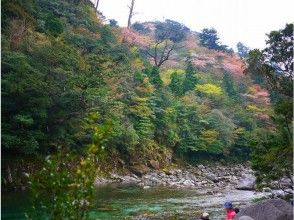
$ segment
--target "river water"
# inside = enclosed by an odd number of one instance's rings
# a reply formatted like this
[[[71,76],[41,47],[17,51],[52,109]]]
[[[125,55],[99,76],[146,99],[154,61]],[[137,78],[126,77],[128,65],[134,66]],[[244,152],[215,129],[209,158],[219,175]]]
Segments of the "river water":
[[[97,188],[97,200],[96,208],[92,212],[93,219],[107,219],[111,220],[120,219],[134,219],[138,220],[157,219],[199,219],[200,214],[204,211],[210,213],[211,219],[224,219],[223,203],[228,200],[232,201],[235,206],[241,208],[251,203],[253,199],[263,197],[264,193],[256,193],[251,191],[229,190],[222,190],[220,191],[204,189],[197,190],[193,189],[182,189],[162,187],[153,187],[146,190],[136,186],[116,185],[110,185]],[[25,219],[24,213],[29,204],[29,197],[27,193],[19,193],[2,193],[1,219],[8,220],[20,220]]]

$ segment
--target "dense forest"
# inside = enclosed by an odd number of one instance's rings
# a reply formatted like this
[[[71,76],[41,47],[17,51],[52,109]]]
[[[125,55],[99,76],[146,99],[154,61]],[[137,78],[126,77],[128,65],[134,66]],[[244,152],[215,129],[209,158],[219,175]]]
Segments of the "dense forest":
[[[32,190],[46,191],[49,187],[41,189],[45,181],[52,189],[79,182],[79,190],[74,187],[68,189],[73,198],[88,198],[90,192],[81,192],[82,186],[90,187],[99,166],[99,172],[118,171],[139,164],[146,164],[151,160],[157,161],[162,169],[172,161],[192,163],[202,160],[238,162],[251,160],[259,180],[279,178],[292,175],[292,133],[293,37],[293,24],[289,24],[283,29],[271,32],[268,36],[267,47],[263,50],[250,50],[244,44],[238,43],[238,53],[221,43],[215,29],[203,29],[201,33],[194,32],[184,25],[172,20],[140,23],[135,23],[128,28],[119,28],[114,20],[107,22],[90,1],[66,0],[47,1],[43,0],[28,1],[14,0],[2,0],[1,18],[2,68],[2,156],[11,163],[2,162],[2,188],[9,182],[7,167],[14,167],[13,158],[21,158],[27,163],[37,160],[36,167],[45,166],[48,171],[43,171],[32,178]],[[66,213],[74,219],[82,219],[85,213],[81,212],[78,218],[75,213]],[[51,178],[46,176],[55,171],[59,174]],[[68,169],[73,170],[72,174],[65,174]]]

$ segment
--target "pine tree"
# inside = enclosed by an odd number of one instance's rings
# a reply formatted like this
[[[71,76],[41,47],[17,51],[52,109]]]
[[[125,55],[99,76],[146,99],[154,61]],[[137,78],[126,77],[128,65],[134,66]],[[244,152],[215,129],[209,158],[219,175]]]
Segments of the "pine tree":
[[[195,88],[195,84],[196,85],[198,80],[197,79],[194,75],[195,74],[195,70],[193,66],[191,61],[188,61],[186,71],[185,71],[186,73],[185,78],[183,84],[183,93],[187,92],[188,91],[192,90]]]
[[[182,81],[179,75],[175,71],[171,76],[171,84],[170,82],[169,86],[174,94],[177,96],[181,96],[183,93],[182,84],[181,80]]]

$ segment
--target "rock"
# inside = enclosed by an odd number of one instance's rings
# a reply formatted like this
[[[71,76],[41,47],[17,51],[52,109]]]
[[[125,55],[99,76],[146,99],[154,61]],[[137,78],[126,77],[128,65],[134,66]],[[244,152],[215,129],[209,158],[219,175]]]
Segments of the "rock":
[[[143,177],[141,176],[149,171],[149,168],[146,166],[142,164],[138,165],[135,165],[131,167],[130,168],[131,171],[135,174],[140,177]]]
[[[196,166],[200,169],[205,169],[205,165],[204,167],[201,163],[200,165]]]
[[[159,162],[154,160],[150,160],[149,162],[149,166],[154,169],[157,170],[160,168],[159,163]]]
[[[143,186],[143,189],[149,189],[151,187],[149,186]]]
[[[190,187],[194,186],[194,183],[190,180],[185,180],[185,181],[181,183],[185,186],[189,186]]]
[[[279,182],[279,187],[282,188],[291,188],[292,186],[292,182],[290,178],[282,178]]]
[[[238,219],[241,220],[254,220],[254,219],[248,216],[242,216]]]
[[[206,173],[206,178],[214,182],[214,183],[218,182],[218,180],[217,176],[212,173],[208,173],[207,175]]]
[[[243,190],[254,190],[255,186],[256,177],[254,175],[250,174],[246,174],[242,176],[244,177],[240,180],[240,181],[236,188],[236,189]]]
[[[272,192],[272,190],[268,187],[266,187],[261,190],[264,192]]]
[[[268,200],[262,201],[245,208],[240,210],[240,211],[236,216],[234,219],[238,220],[242,220],[243,215],[244,216],[248,216],[256,220],[263,220],[261,219],[268,220],[292,220],[293,218],[293,214],[292,210],[293,208],[291,204],[281,199],[270,199]]]

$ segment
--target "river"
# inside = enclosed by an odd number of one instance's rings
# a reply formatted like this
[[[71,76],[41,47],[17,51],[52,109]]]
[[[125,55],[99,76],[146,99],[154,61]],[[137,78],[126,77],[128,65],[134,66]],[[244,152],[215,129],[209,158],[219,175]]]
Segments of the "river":
[[[229,190],[224,190],[217,192],[205,189],[201,190],[160,187],[154,187],[147,189],[143,189],[137,186],[117,185],[110,185],[97,188],[97,200],[96,208],[92,212],[93,219],[107,219],[111,220],[120,219],[135,219],[139,220],[158,219],[199,219],[199,215],[204,211],[210,213],[211,219],[224,219],[223,203],[227,200],[232,201],[235,206],[241,208],[251,203],[253,199],[263,197],[264,193],[256,193],[251,191]],[[27,193],[19,192],[2,193],[1,219],[8,220],[20,220],[25,219],[24,214],[25,210],[29,205],[29,197]]]

